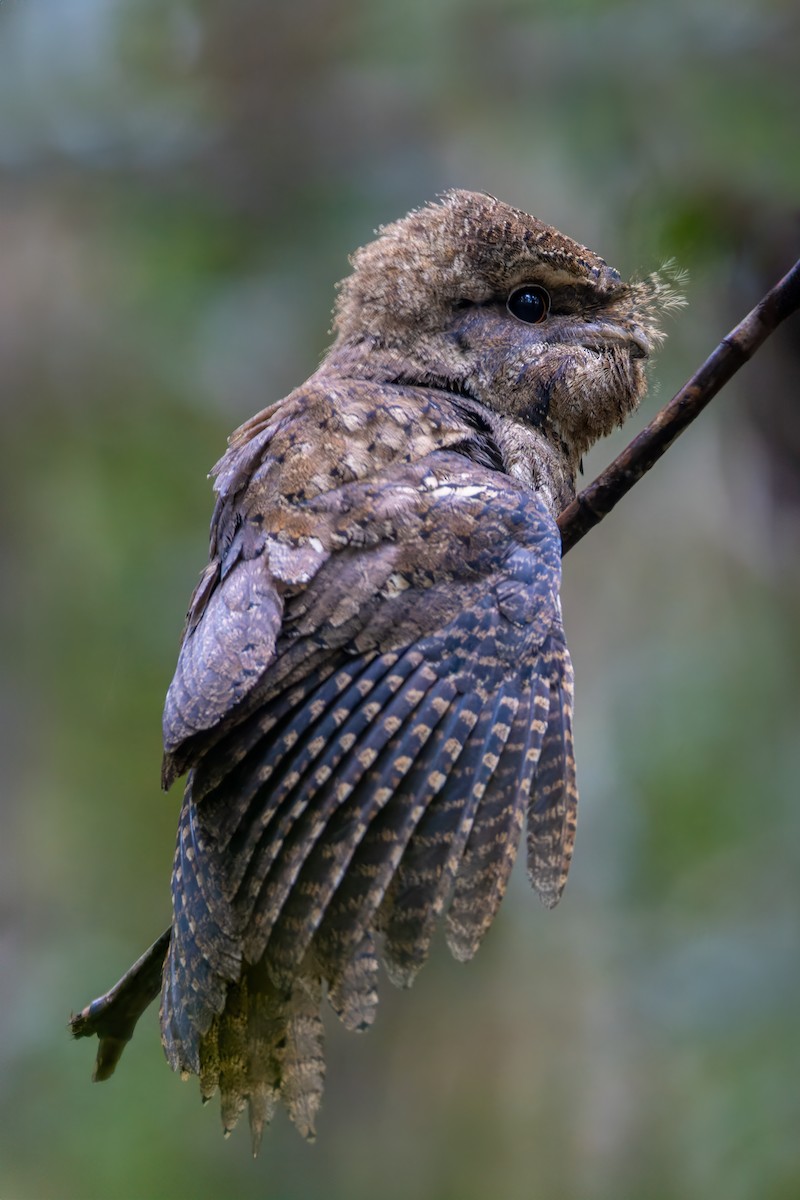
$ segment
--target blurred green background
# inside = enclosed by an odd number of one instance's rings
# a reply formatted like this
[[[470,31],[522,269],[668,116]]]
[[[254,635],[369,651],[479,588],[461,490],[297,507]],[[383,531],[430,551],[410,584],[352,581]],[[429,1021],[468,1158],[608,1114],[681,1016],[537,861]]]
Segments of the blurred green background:
[[[410,994],[385,986],[377,1027],[361,1039],[330,1023],[328,1090],[313,1148],[279,1116],[254,1164],[245,1127],[223,1142],[217,1111],[167,1070],[150,1011],[109,1085],[90,1085],[93,1045],[67,1039],[67,1015],[111,984],[168,922],[168,885],[179,796],[159,792],[160,712],[188,596],[204,560],[212,494],[206,476],[234,425],[308,376],[325,347],[334,284],[373,229],[452,185],[486,190],[559,226],[629,274],[673,257],[690,270],[687,310],[673,317],[639,426],[796,257],[800,243],[800,14],[794,0],[692,0],[545,4],[515,0],[225,0],[0,0],[0,410],[2,414],[2,840],[0,850],[0,1200],[314,1199],[340,1200],[660,1200],[792,1200],[800,1194],[800,437],[798,321],[774,338],[618,511],[565,560],[564,602],[577,679],[577,746],[583,809],[570,886],[554,914],[538,907],[521,871],[477,960],[461,967],[440,947]],[[633,425],[586,462],[589,479],[629,437]]]

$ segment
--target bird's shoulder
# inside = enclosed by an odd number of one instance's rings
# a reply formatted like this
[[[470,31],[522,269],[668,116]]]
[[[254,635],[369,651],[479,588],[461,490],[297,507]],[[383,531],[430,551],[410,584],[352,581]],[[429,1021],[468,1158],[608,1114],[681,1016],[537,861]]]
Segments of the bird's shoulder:
[[[434,451],[455,448],[469,442],[476,429],[458,398],[434,388],[362,379],[352,379],[320,372],[283,399],[249,420],[232,435],[227,450],[213,470],[218,501],[211,530],[224,536],[227,523],[237,512],[279,516],[302,503],[348,484],[375,478],[392,464],[418,461]]]

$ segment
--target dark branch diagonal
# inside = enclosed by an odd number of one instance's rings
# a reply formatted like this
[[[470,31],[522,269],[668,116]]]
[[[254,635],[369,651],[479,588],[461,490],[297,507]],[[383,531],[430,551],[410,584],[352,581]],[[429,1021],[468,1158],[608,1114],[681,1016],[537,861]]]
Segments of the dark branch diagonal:
[[[800,308],[800,259],[725,338],[689,380],[607,468],[566,507],[558,519],[563,555],[609,513],[666,451],[683,430],[699,415],[711,400],[785,319]]]

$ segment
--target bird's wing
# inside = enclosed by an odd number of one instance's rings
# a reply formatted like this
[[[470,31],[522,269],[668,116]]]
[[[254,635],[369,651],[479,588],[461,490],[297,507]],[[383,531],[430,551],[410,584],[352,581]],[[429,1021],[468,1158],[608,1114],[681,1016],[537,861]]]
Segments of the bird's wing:
[[[328,980],[332,1004],[351,1027],[369,1024],[374,1006],[374,931],[383,932],[386,965],[398,981],[409,982],[424,961],[437,918],[452,897],[448,929],[451,948],[461,958],[472,955],[500,903],[528,809],[532,877],[550,903],[563,886],[576,802],[570,728],[571,672],[560,617],[560,539],[544,503],[510,479],[447,452],[393,467],[368,483],[348,484],[303,504],[314,560],[305,580],[276,582],[269,549],[239,555],[218,580],[182,653],[180,713],[193,711],[192,686],[218,720],[216,731],[191,734],[197,750],[183,808],[175,868],[175,924],[164,982],[165,1043],[173,1064],[198,1070],[202,1036],[243,973],[261,962],[262,986],[288,996],[313,955],[315,977]],[[534,779],[543,745],[548,752],[547,796],[543,801]]]
[[[232,721],[239,720],[249,697],[273,663],[282,622],[285,589],[305,586],[328,556],[304,513],[286,503],[281,489],[281,432],[287,422],[278,404],[242,427],[248,437],[233,438],[231,449],[215,467],[217,502],[211,524],[210,560],[191,598],[175,673],[167,694],[163,716],[164,758],[162,777],[165,788],[196,762]]]

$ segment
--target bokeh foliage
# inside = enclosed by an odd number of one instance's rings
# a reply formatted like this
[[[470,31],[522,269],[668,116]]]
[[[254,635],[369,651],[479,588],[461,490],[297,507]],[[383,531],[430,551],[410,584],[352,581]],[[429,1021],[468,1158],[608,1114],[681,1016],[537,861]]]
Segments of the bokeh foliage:
[[[689,308],[675,319],[655,372],[663,400],[798,253],[800,17],[789,0],[573,0],[557,5],[521,0],[272,0],[41,0],[0,2],[0,411],[2,418],[3,831],[0,856],[0,1195],[5,1200],[146,1200],[217,1197],[554,1200],[787,1199],[800,1193],[798,845],[800,841],[800,434],[798,325],[775,338],[622,506],[565,561],[564,602],[577,676],[581,826],[570,888],[555,914],[538,909],[519,871],[501,916],[474,964],[464,968],[439,951],[408,995],[386,988],[376,1029],[359,1039],[331,1024],[329,1082],[317,1146],[309,1148],[279,1119],[253,1165],[244,1129],[224,1144],[215,1111],[168,1073],[148,1014],[111,1084],[90,1086],[91,1047],[66,1039],[66,1015],[109,984],[164,926],[178,797],[158,792],[160,711],[188,595],[204,559],[211,490],[205,476],[233,426],[310,374],[325,344],[334,283],[373,228],[450,185],[486,189],[564,228],[631,274],[673,257],[690,270]],[[607,461],[622,435],[591,454],[587,475]]]

